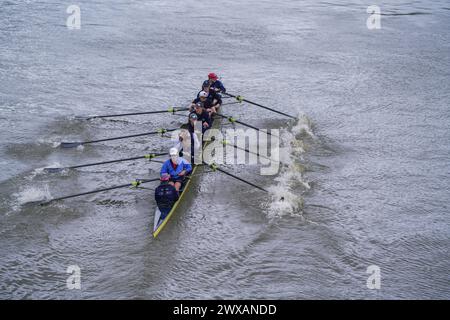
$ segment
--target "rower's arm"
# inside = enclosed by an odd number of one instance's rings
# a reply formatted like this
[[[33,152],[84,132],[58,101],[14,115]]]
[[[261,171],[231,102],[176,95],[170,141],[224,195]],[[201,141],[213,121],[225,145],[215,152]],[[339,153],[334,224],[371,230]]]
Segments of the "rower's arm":
[[[193,172],[192,171],[192,165],[190,164],[186,161],[184,163],[184,169],[186,172],[187,173]]]
[[[180,141],[172,148],[176,148],[180,153],[182,151],[183,147],[182,142]]]
[[[222,82],[219,82],[219,88],[221,92],[225,93],[226,92],[226,88],[223,86]]]
[[[165,161],[161,168],[160,175],[167,174],[169,174],[167,166],[167,164]]]
[[[222,99],[220,94],[218,94],[216,95],[217,103],[218,105],[222,105]]]
[[[207,111],[204,111],[203,115],[203,119],[204,118],[206,123],[208,124],[208,128],[210,128],[212,124],[212,119]]]

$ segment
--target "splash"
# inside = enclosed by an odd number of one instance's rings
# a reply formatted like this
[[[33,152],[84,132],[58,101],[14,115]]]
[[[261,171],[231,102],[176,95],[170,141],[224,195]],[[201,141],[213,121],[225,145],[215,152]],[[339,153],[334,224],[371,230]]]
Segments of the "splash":
[[[311,138],[315,139],[316,137],[313,132],[312,127],[312,123],[310,119],[305,115],[303,114],[299,114],[297,122],[290,130],[294,135],[299,136],[303,136],[303,137],[307,136]]]
[[[286,165],[281,170],[280,175],[273,180],[277,183],[268,189],[273,199],[268,205],[268,214],[269,218],[281,217],[285,215],[298,216],[302,216],[303,202],[301,194],[311,188],[309,182],[305,179],[303,174],[305,170],[303,164],[304,160],[303,156],[307,150],[307,145],[304,139],[315,138],[309,118],[304,115],[299,115],[298,120],[292,127],[282,131],[282,140],[284,144],[280,149],[281,161]]]
[[[294,216],[302,214],[303,202],[302,198],[285,187],[274,186],[269,188],[269,192],[270,192],[273,199],[270,203],[268,207],[268,217],[271,219],[278,217],[281,217],[285,215],[289,215]]]
[[[60,176],[67,176],[70,174],[70,170],[66,168],[59,162],[54,162],[49,165],[45,167],[38,168],[33,170],[31,174],[27,177],[25,178],[28,180],[32,180],[37,176],[45,175],[50,174],[57,174]]]
[[[51,144],[54,149],[58,148],[61,144],[60,142],[52,142],[52,144]]]
[[[52,137],[50,138],[41,138],[37,139],[37,144],[42,146],[43,145],[49,145],[54,149],[59,147],[60,146],[60,142],[56,140],[60,139],[57,137]]]
[[[27,187],[24,189],[13,195],[15,198],[17,204],[14,208],[18,209],[23,205],[28,204],[26,203],[38,202],[47,200],[51,198],[51,195],[47,184],[42,187],[37,187],[33,186],[31,187]]]

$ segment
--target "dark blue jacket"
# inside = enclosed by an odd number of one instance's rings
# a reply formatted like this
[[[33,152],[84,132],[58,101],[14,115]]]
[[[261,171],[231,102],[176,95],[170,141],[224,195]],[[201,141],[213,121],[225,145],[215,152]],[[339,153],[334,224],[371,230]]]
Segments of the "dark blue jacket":
[[[210,85],[210,88],[215,89],[220,89],[220,92],[226,93],[226,88],[225,88],[220,80],[216,80],[213,84]],[[203,85],[207,85],[209,84],[209,80],[205,80],[203,84]]]
[[[210,104],[213,105],[213,101],[216,100],[217,100],[217,103],[221,105],[222,103],[222,98],[220,94],[213,90],[209,90],[208,96],[207,99],[210,100]],[[200,101],[199,98],[199,94],[203,91],[199,91],[197,95],[197,99],[193,100],[196,101],[193,103],[196,103]]]
[[[216,80],[210,87],[216,89],[220,89],[220,93],[221,92],[225,93],[226,92],[226,88],[225,88],[220,80]]]
[[[161,212],[166,212],[166,211],[171,209],[179,197],[178,193],[175,188],[175,187],[167,183],[158,186],[155,190],[155,198],[157,205]]]
[[[204,102],[201,101],[199,97],[198,97],[193,100],[193,102],[194,104],[201,103],[203,107],[203,108],[208,109],[212,107],[213,105],[213,100],[208,97],[207,98]]]

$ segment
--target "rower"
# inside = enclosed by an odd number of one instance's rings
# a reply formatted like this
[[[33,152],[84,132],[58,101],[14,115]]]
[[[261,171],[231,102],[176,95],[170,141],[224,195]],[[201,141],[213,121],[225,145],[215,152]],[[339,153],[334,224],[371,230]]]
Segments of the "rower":
[[[161,176],[164,174],[169,174],[170,176],[169,184],[173,185],[178,192],[179,191],[186,176],[192,172],[192,167],[187,160],[182,157],[179,157],[179,150],[176,148],[171,148],[169,152],[171,158],[167,160],[163,164],[160,172]]]
[[[209,99],[208,98],[208,93],[204,91],[200,91],[197,95],[197,96],[192,102],[189,111],[192,112],[195,106],[195,104],[199,104],[200,103],[205,110],[207,110],[210,115],[211,115],[212,109],[211,111],[213,101]]]
[[[221,95],[210,87],[210,83],[207,81],[205,81],[202,86],[202,91],[198,92],[197,98],[200,99],[200,94],[203,92],[207,93],[206,99],[207,99],[211,102],[209,103],[211,110],[210,115],[217,113],[219,109],[222,104],[222,99]]]
[[[198,119],[198,117],[196,113],[194,112],[192,113],[190,113],[188,117],[188,121],[187,128],[189,132],[191,134],[195,132],[196,126]]]
[[[164,219],[170,211],[178,199],[179,198],[179,194],[175,187],[169,183],[170,179],[170,175],[165,173],[161,175],[160,179],[161,183],[155,190],[155,199],[158,207],[161,213],[160,219]]]
[[[194,157],[197,152],[200,148],[200,142],[196,132],[201,132],[201,126],[198,122],[198,115],[194,112],[189,115],[189,119],[187,124],[182,125],[182,129],[178,137],[179,141],[175,147],[176,148],[181,151],[183,151],[183,155],[185,159],[190,159],[190,164],[194,163]],[[200,126],[197,129],[197,123]]]
[[[202,128],[203,133],[212,126],[212,118],[209,113],[205,110],[201,102],[194,104],[193,105],[194,109],[193,114],[194,112],[197,116],[197,120],[201,121],[203,130]]]
[[[209,75],[208,73],[208,80],[205,80],[204,85],[208,82],[211,88],[211,89],[217,92],[221,92],[225,93],[226,92],[226,88],[225,88],[220,80],[218,80],[218,76],[214,73],[210,73]]]

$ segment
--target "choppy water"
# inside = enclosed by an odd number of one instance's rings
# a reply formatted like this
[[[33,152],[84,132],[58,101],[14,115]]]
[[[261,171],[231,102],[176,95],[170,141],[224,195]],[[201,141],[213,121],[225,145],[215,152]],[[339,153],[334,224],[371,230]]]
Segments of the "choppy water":
[[[449,272],[450,102],[450,6],[448,1],[379,2],[382,12],[381,30],[367,30],[367,1],[223,1],[214,6],[198,1],[77,1],[81,8],[82,29],[69,31],[65,25],[67,4],[44,1],[0,1],[0,298],[116,298],[271,298],[275,299],[322,298],[365,299],[450,298]],[[251,105],[231,106],[226,112],[261,128],[282,128],[283,158],[296,163],[275,177],[260,177],[256,166],[227,168],[287,199],[273,202],[264,194],[214,172],[206,174],[197,181],[195,196],[155,241],[149,231],[155,204],[150,190],[120,190],[69,200],[46,207],[22,205],[28,201],[125,183],[137,177],[147,177],[149,167],[157,171],[159,166],[141,161],[80,169],[60,174],[46,174],[37,169],[53,165],[70,165],[140,155],[150,150],[167,150],[171,142],[157,137],[117,141],[67,150],[56,149],[57,142],[132,134],[181,124],[181,117],[146,116],[115,120],[76,121],[73,116],[164,109],[171,105],[184,106],[195,95],[207,72],[218,72],[230,92],[243,94],[249,99],[301,116],[297,123]],[[67,266],[78,265],[81,269],[82,290],[66,289]],[[378,265],[381,270],[381,290],[369,290],[366,285],[368,265]]]

